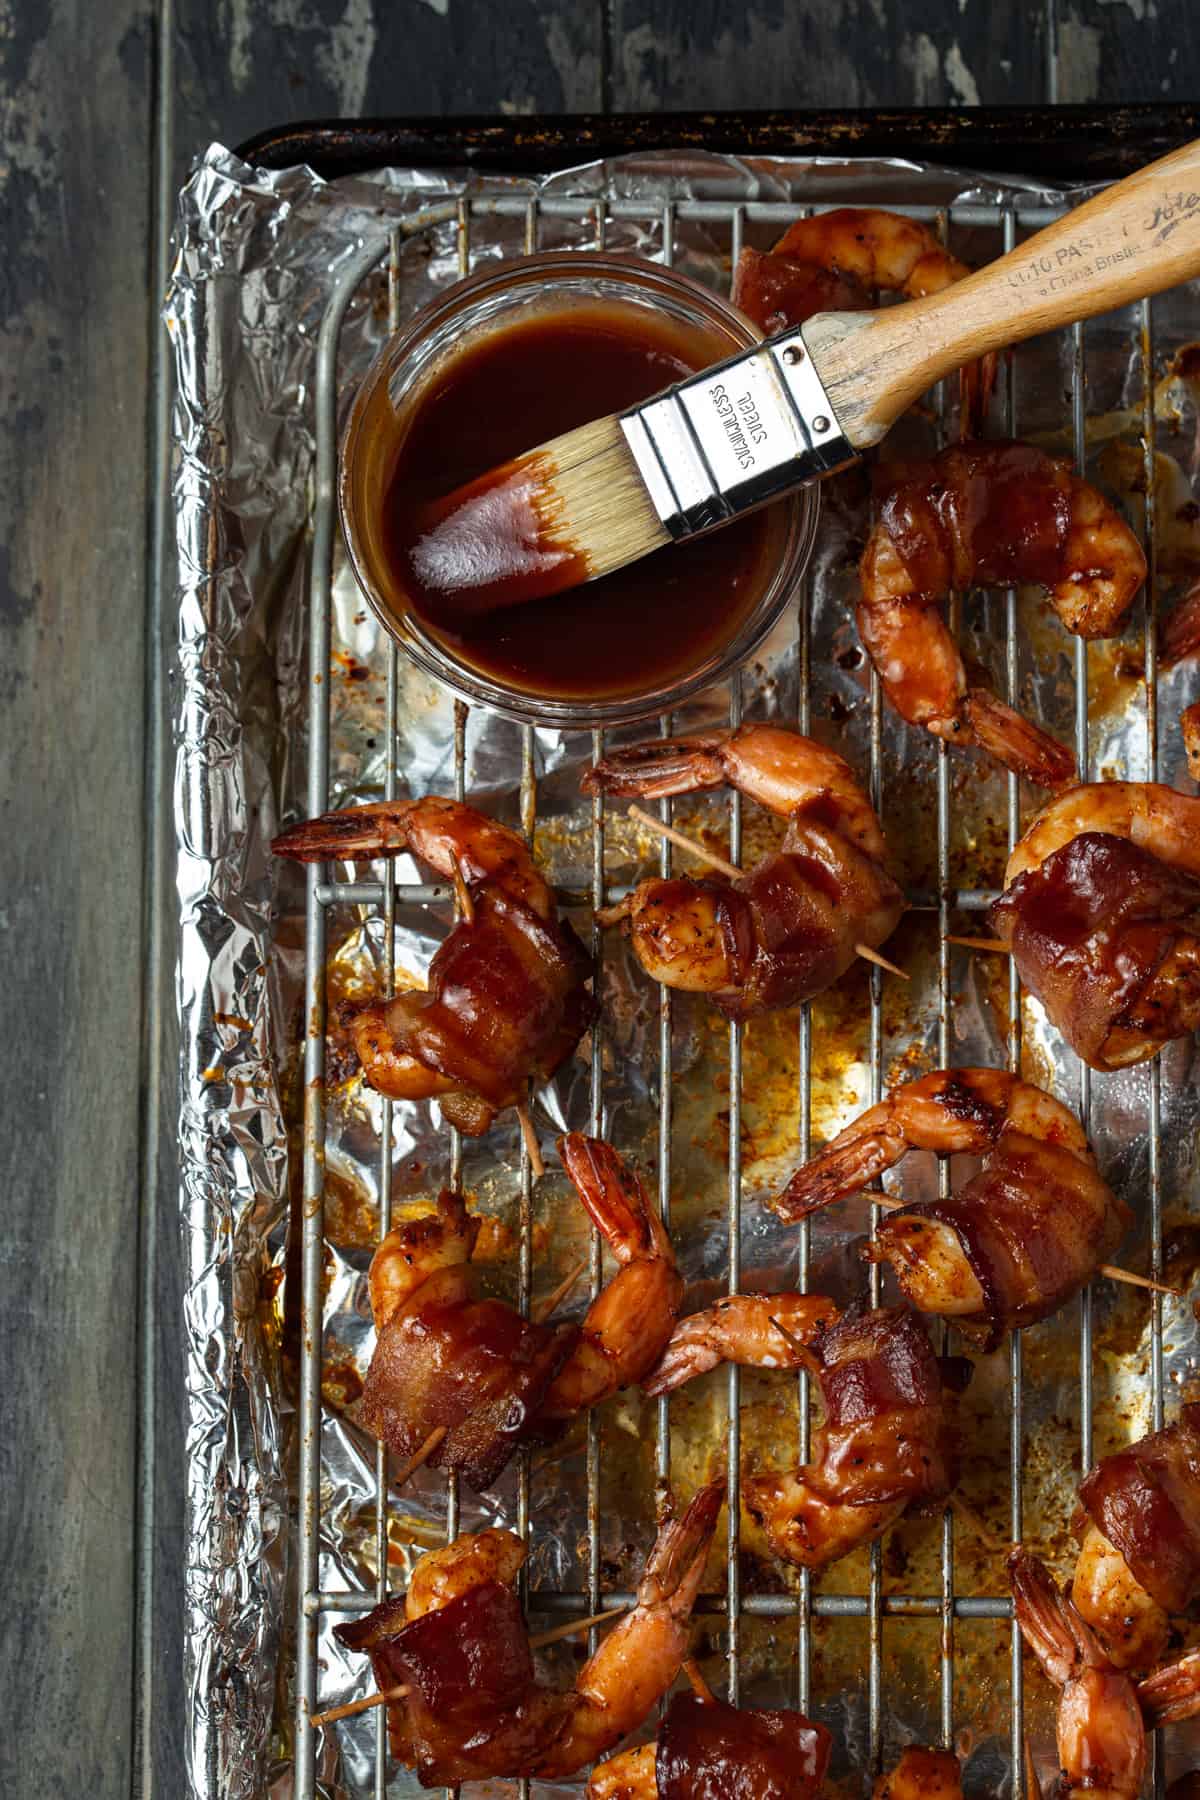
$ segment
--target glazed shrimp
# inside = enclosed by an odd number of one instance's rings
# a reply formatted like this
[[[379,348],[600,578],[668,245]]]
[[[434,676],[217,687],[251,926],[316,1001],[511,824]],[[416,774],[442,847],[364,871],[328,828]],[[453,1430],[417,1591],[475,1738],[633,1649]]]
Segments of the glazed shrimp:
[[[916,298],[941,291],[971,273],[969,267],[947,251],[927,225],[883,209],[844,207],[795,221],[767,254],[744,248],[735,269],[731,299],[768,335],[799,326],[818,312],[872,309],[881,290]],[[991,354],[961,370],[964,432],[979,429],[995,382],[996,358]]]
[[[691,1614],[725,1494],[725,1480],[716,1480],[699,1491],[681,1516],[664,1526],[648,1559],[633,1611],[615,1625],[577,1677],[564,1729],[537,1762],[533,1772],[547,1778],[564,1777],[604,1754],[641,1723],[659,1698],[670,1688],[687,1654]]]
[[[442,1193],[435,1215],[405,1220],[393,1227],[374,1254],[368,1284],[378,1338],[363,1388],[362,1418],[399,1458],[416,1455],[434,1431],[442,1434],[427,1459],[431,1466],[455,1470],[478,1492],[490,1486],[523,1441],[557,1436],[568,1419],[644,1376],[662,1354],[679,1311],[684,1289],[668,1237],[637,1176],[606,1143],[573,1133],[558,1143],[563,1162],[582,1203],[622,1266],[592,1304],[581,1326],[530,1321],[494,1297],[480,1297],[471,1262],[480,1226],[458,1194]]]
[[[892,704],[902,717],[950,742],[977,744],[1008,768],[1045,787],[1060,788],[1076,775],[1073,753],[1008,707],[987,687],[969,684],[961,656],[940,611],[940,603],[954,587],[1042,584],[1067,629],[1086,639],[1114,635],[1146,575],[1146,560],[1135,535],[1099,492],[1073,474],[1067,464],[1025,444],[996,442],[954,445],[926,463],[887,465],[880,474],[880,513],[860,562],[859,632]]]
[[[622,1267],[588,1309],[577,1344],[556,1377],[540,1409],[540,1417],[549,1422],[597,1405],[621,1388],[642,1379],[656,1363],[678,1315],[684,1292],[670,1240],[637,1175],[604,1143],[575,1132],[559,1139],[559,1153],[580,1199]]]
[[[1200,1651],[1193,1650],[1174,1663],[1155,1671],[1138,1683],[1137,1696],[1147,1721],[1154,1727],[1186,1721],[1200,1713]]]
[[[874,1785],[872,1800],[962,1800],[962,1776],[958,1759],[951,1750],[910,1746],[903,1751],[894,1769],[880,1776]]]
[[[849,1126],[793,1176],[774,1205],[783,1218],[793,1221],[869,1185],[912,1149],[984,1155],[984,1167],[950,1199],[895,1210],[882,1222],[867,1253],[874,1260],[890,1260],[905,1295],[919,1310],[953,1318],[959,1329],[985,1347],[994,1347],[1005,1330],[1033,1323],[1062,1306],[1111,1256],[1131,1220],[1128,1209],[1099,1177],[1084,1131],[1073,1113],[1044,1091],[1001,1070],[973,1068],[941,1071],[903,1085]]]
[[[429,796],[421,799],[379,802],[300,823],[274,839],[275,853],[304,863],[340,859],[359,861],[410,853],[457,886],[464,915],[432,959],[426,993],[409,992],[350,1012],[346,1021],[368,1084],[393,1099],[437,1098],[446,1118],[469,1136],[484,1132],[498,1112],[523,1100],[531,1080],[546,1080],[571,1053],[594,1013],[588,957],[569,926],[557,918],[554,896],[520,835],[461,802]]]
[[[1043,1563],[1019,1547],[1007,1559],[1016,1619],[1024,1638],[1050,1682],[1061,1690],[1057,1724],[1058,1753],[1065,1785],[1064,1800],[1135,1800],[1141,1789],[1147,1762],[1146,1732],[1137,1692],[1128,1676],[1114,1671],[1099,1643],[1071,1603],[1058,1591]]]
[[[487,1582],[496,1582],[507,1586],[513,1582],[527,1559],[527,1546],[521,1538],[511,1531],[493,1528],[479,1533],[461,1535],[444,1547],[425,1553],[413,1567],[405,1597],[405,1616],[410,1622],[449,1605],[461,1595]]]
[[[1096,1632],[1114,1666],[1120,1669],[1148,1668],[1160,1661],[1166,1650],[1170,1633],[1169,1616],[1132,1574],[1123,1556],[1094,1525],[1087,1525],[1072,1578],[1071,1598],[1078,1612]]]
[[[525,1546],[511,1533],[496,1530],[466,1536],[420,1560],[414,1572],[412,1602],[393,1595],[364,1617],[335,1629],[341,1644],[370,1654],[377,1688],[398,1691],[388,1707],[389,1739],[397,1760],[416,1768],[422,1787],[443,1786],[492,1777],[569,1776],[637,1727],[675,1679],[687,1650],[690,1616],[725,1492],[720,1479],[699,1491],[683,1515],[664,1526],[648,1559],[635,1608],[612,1629],[570,1690],[553,1689],[537,1681],[524,1615],[513,1582],[524,1558]]]
[[[1020,876],[1036,868],[1079,835],[1091,832],[1123,838],[1168,864],[1200,878],[1200,797],[1184,795],[1161,783],[1116,781],[1079,785],[1054,798],[1037,814],[1010,855],[1005,874],[1006,889]]]
[[[1200,1405],[1184,1403],[1175,1421],[1106,1455],[1082,1481],[1073,1528],[1082,1540],[1071,1590],[1075,1605],[1103,1642],[1111,1661],[1120,1668],[1149,1668],[1161,1659],[1167,1646],[1171,1616],[1189,1613],[1200,1596]]]
[[[644,1392],[652,1396],[663,1395],[723,1363],[766,1369],[797,1370],[806,1364],[805,1347],[822,1325],[834,1322],[838,1308],[824,1296],[790,1293],[732,1295],[679,1321],[659,1362],[643,1379]]]
[[[1200,800],[1157,783],[1112,782],[1077,786],[1050,802],[1033,821],[1009,859],[1004,893],[991,910],[990,922],[1001,942],[1012,951],[1022,980],[1082,1059],[1104,1071],[1146,1060],[1172,1038],[1190,1035],[1200,1023]]]
[[[593,1770],[585,1792],[585,1800],[660,1800],[656,1765],[657,1745],[651,1742],[608,1758]]]
[[[835,1323],[819,1328],[810,1353],[824,1412],[814,1437],[812,1460],[794,1470],[747,1475],[741,1485],[744,1504],[763,1530],[775,1554],[802,1567],[821,1569],[882,1534],[905,1510],[935,1507],[954,1489],[957,1472],[954,1400],[971,1371],[962,1359],[938,1359],[919,1316],[903,1307],[873,1309],[856,1303]]]
[[[887,848],[875,813],[844,758],[798,733],[780,726],[755,724],[671,740],[656,740],[616,752],[584,774],[585,792],[646,798],[703,791],[729,784],[789,822],[781,849],[734,882],[710,877],[642,881],[630,897],[601,916],[605,922],[626,921],[636,956],[648,974],[670,987],[709,994],[726,1014],[739,1018],[800,1002],[832,984],[854,961],[857,942],[874,947],[891,935],[903,908],[902,895],[886,869]]]
[[[468,1214],[461,1196],[446,1190],[439,1197],[436,1212],[392,1227],[376,1250],[369,1269],[368,1285],[372,1315],[377,1329],[383,1329],[410,1296],[439,1270],[469,1264],[478,1236],[481,1220]]]

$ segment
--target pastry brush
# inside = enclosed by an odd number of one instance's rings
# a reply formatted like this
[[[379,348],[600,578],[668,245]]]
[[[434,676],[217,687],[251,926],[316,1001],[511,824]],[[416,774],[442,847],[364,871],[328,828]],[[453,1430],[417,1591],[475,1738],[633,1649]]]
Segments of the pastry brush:
[[[687,541],[845,466],[878,442],[905,409],[937,379],[991,351],[1141,299],[1200,273],[1200,142],[1193,142],[1112,186],[1004,255],[945,290],[872,313],[825,313],[703,371],[624,412],[596,420],[542,444],[452,493],[429,509],[411,554],[416,575],[465,617],[547,596],[616,570],[673,542]]]

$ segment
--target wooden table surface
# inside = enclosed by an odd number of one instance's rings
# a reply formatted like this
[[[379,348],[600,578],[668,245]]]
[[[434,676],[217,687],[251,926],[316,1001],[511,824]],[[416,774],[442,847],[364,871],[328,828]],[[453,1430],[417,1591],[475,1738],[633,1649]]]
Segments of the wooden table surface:
[[[741,6],[709,0],[109,0],[11,0],[0,34],[3,382],[6,398],[0,506],[0,946],[7,1025],[0,1037],[0,1184],[7,1218],[0,1239],[0,1506],[8,1599],[0,1615],[6,1730],[0,1734],[0,1790],[106,1798],[184,1792],[179,1759],[180,1386],[174,1319],[142,1332],[143,1299],[171,1291],[178,1257],[173,1152],[174,1066],[166,720],[171,642],[165,346],[157,318],[174,195],[194,154],[213,138],[234,145],[270,124],[325,115],[919,105],[1197,99],[1200,52],[1191,0],[763,0]],[[139,1479],[140,1424],[156,1413],[159,1462]],[[157,1577],[138,1588],[139,1542]]]

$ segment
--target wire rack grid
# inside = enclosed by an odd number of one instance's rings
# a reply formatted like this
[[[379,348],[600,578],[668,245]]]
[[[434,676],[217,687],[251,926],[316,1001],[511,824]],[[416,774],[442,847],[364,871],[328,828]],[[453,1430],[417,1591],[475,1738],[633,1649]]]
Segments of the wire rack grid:
[[[367,246],[343,275],[326,311],[319,339],[315,398],[317,455],[309,636],[310,687],[307,806],[315,816],[328,806],[330,618],[336,509],[337,358],[341,324],[362,281],[387,262],[390,329],[400,324],[399,259],[404,238],[449,222],[456,230],[458,271],[472,268],[472,223],[483,214],[522,218],[526,252],[538,249],[540,220],[557,216],[593,226],[592,247],[604,249],[610,219],[660,224],[663,259],[673,261],[676,222],[689,218],[725,228],[735,263],[748,221],[784,225],[812,209],[776,202],[461,195],[428,207]],[[362,1613],[387,1596],[387,1452],[376,1448],[378,1582],[373,1591],[347,1595],[319,1589],[326,920],[329,905],[352,902],[381,908],[387,993],[394,978],[393,925],[400,886],[390,868],[385,881],[333,881],[325,865],[307,869],[304,1076],[305,1082],[295,1732],[295,1800],[313,1800],[318,1739],[308,1720],[316,1706],[318,1624],[323,1613]],[[813,1617],[866,1618],[869,1774],[879,1766],[883,1718],[883,1624],[888,1616],[938,1619],[941,1742],[951,1746],[955,1727],[955,1627],[958,1620],[1011,1622],[1011,1777],[1014,1800],[1025,1800],[1023,1661],[1010,1598],[955,1592],[953,1512],[941,1520],[941,1582],[935,1593],[883,1593],[881,1544],[872,1546],[867,1594],[814,1592],[810,1575],[802,1571],[798,1593],[742,1594],[739,1561],[740,1375],[728,1369],[728,1516],[725,1593],[702,1595],[696,1609],[724,1618],[728,1698],[739,1700],[741,1622],[753,1615],[796,1620],[798,1644],[793,1698],[801,1711],[810,1707]],[[994,893],[951,886],[951,752],[939,742],[936,774],[937,890],[909,896],[911,904],[936,911],[939,930],[937,1046],[941,1065],[951,1062],[950,913],[987,908]],[[1149,565],[1144,636],[1147,776],[1157,778],[1153,342],[1148,301],[1140,316],[1142,432],[1146,480],[1145,544]],[[537,1592],[538,1609],[583,1617],[634,1598],[601,1589],[600,1434],[594,1414],[588,1418],[586,1448],[586,1586],[581,1592]],[[931,224],[945,240],[953,224],[999,227],[1004,250],[1061,214],[1047,205],[895,206],[889,208]],[[741,1027],[729,1024],[728,1291],[737,1292],[741,1277]],[[658,1206],[669,1227],[672,1173],[672,994],[662,987],[658,1000]],[[1012,1540],[1022,1535],[1023,1365],[1020,1333],[1009,1337],[1009,1503]],[[1151,1274],[1161,1277],[1160,1073],[1153,1063],[1147,1121]],[[1082,1468],[1091,1466],[1093,1434],[1092,1305],[1085,1290],[1078,1323]],[[808,1006],[800,1011],[796,1134],[801,1159],[812,1152],[812,1022]],[[532,1293],[532,1174],[522,1150],[519,1197],[518,1292],[527,1313]],[[1072,333],[1071,415],[1075,466],[1083,473],[1085,450],[1084,334],[1078,325]],[[1076,754],[1082,780],[1089,773],[1088,647],[1074,640]],[[884,974],[870,969],[870,1100],[882,1097]],[[794,724],[808,732],[811,702],[808,595],[802,590],[797,611],[798,704]],[[871,673],[869,792],[878,812],[883,808],[882,693]],[[386,798],[396,795],[397,646],[389,644],[386,689]],[[519,815],[531,839],[538,807],[533,728],[523,727]],[[596,796],[591,815],[591,903],[605,905],[605,802]],[[388,1231],[393,1108],[384,1101],[379,1150],[380,1238]],[[1152,1295],[1152,1427],[1163,1424],[1162,1303]],[[1005,612],[1005,700],[1017,704],[1017,593],[1008,591]],[[592,1037],[589,1130],[602,1132],[602,1019]],[[1008,1068],[1020,1069],[1021,994],[1014,966],[1009,972]],[[670,1473],[670,1406],[665,1397],[658,1402],[656,1470],[663,1493]],[[389,1780],[385,1708],[377,1709],[374,1794],[382,1800]],[[1008,434],[1020,429],[1010,361],[1000,375],[1000,426]],[[455,792],[465,791],[467,707],[455,707]],[[530,1471],[527,1454],[519,1463],[516,1529],[529,1532]],[[1008,775],[1007,838],[1011,849],[1021,830],[1019,782]],[[800,1461],[810,1450],[809,1377],[799,1381]],[[732,791],[728,803],[732,859],[741,857],[741,799]],[[601,1241],[593,1230],[589,1272],[593,1298],[601,1286]],[[1086,1128],[1091,1100],[1090,1071],[1080,1064],[1078,1104]],[[448,1157],[452,1184],[461,1178],[462,1143],[451,1129]],[[800,1286],[809,1282],[808,1222],[799,1226]],[[452,1475],[447,1492],[447,1533],[458,1532],[458,1492]],[[405,884],[406,899],[446,898],[449,889]],[[742,719],[741,683],[731,683],[730,724]],[[663,840],[660,873],[670,875],[673,849]],[[599,975],[603,946],[594,925],[591,947]],[[951,1170],[943,1158],[938,1181],[946,1193]],[[1161,1758],[1156,1759],[1154,1793],[1163,1792]],[[871,1298],[879,1300],[879,1269],[872,1267]],[[592,733],[593,755],[603,752],[603,733]],[[957,627],[960,597],[951,600],[951,627]]]

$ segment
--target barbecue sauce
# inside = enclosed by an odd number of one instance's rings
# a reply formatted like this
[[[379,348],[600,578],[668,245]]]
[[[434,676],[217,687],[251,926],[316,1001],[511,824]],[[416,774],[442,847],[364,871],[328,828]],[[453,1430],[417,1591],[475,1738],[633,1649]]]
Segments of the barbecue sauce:
[[[665,548],[618,571],[552,596],[509,604],[472,619],[419,573],[413,557],[435,502],[538,444],[599,417],[621,411],[729,354],[729,340],[638,306],[599,302],[532,316],[521,323],[497,328],[442,363],[406,411],[384,495],[380,537],[400,608],[415,614],[425,632],[481,674],[535,695],[584,702],[612,700],[676,681],[714,663],[754,607],[778,562],[786,529],[786,509],[778,507],[750,515],[695,543]],[[491,528],[506,530],[503,504]]]

